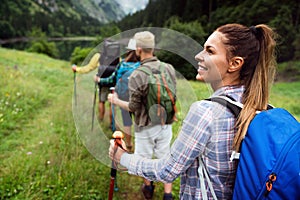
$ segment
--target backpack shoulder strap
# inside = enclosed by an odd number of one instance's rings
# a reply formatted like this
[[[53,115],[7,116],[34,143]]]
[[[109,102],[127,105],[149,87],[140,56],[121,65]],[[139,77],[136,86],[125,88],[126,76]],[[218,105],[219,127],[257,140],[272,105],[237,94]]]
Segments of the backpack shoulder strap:
[[[230,110],[234,115],[237,118],[239,115],[243,107],[243,104],[234,100],[233,98],[227,95],[226,96],[222,96],[212,97],[204,100],[206,100],[216,102],[224,106]]]
[[[208,198],[207,191],[205,185],[204,179],[206,179],[208,184],[209,190],[210,190],[213,197],[213,200],[217,200],[217,196],[216,195],[211,181],[205,166],[201,158],[199,158],[199,163],[198,172],[200,180],[200,186],[202,197],[203,200],[207,200]]]
[[[154,74],[158,74],[164,71],[165,69],[165,63],[162,62],[161,61],[159,66],[158,69],[153,69],[149,66],[145,64],[141,65],[139,65],[141,66],[136,69],[139,70],[140,70],[144,72],[149,75]]]
[[[146,65],[142,65],[135,70],[139,70],[142,71],[148,75],[151,75],[152,73],[152,71],[150,67]]]
[[[212,97],[204,100],[212,101],[216,102],[226,107],[233,113],[236,118],[238,117],[243,107],[243,104],[239,102],[238,102],[231,97],[227,95],[222,95],[224,96],[220,96]],[[273,109],[274,107],[273,105],[269,104],[267,106],[267,110]],[[256,111],[256,113],[259,113],[261,111]]]
[[[160,62],[159,69],[160,71],[164,71],[166,67],[166,64],[164,62]]]

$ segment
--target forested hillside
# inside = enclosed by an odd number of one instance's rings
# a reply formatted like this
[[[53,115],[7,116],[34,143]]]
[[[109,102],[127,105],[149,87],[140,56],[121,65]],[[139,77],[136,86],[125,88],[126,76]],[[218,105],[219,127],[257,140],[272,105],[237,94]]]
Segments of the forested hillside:
[[[300,60],[300,4],[299,0],[288,0],[284,1],[276,0],[237,0],[233,1],[215,0],[150,0],[148,5],[145,10],[136,13],[126,17],[118,24],[121,30],[127,30],[131,28],[144,26],[169,27],[173,29],[185,30],[187,34],[200,42],[204,42],[201,38],[205,37],[218,26],[222,24],[235,22],[244,24],[248,26],[265,23],[275,28],[281,37],[279,40],[280,43],[278,53],[279,62],[295,59]],[[197,24],[196,28],[193,24],[193,28],[203,29],[203,32],[195,33],[191,31],[190,25],[196,22]]]
[[[99,31],[99,25],[114,21],[119,20],[126,15],[117,2],[118,1],[104,0],[87,0],[89,1],[67,0],[60,1],[58,0],[2,0],[0,6],[0,39],[28,36],[30,32],[33,28],[38,27],[49,36],[53,37],[57,37],[69,35],[96,35]]]
[[[103,38],[112,36],[122,31],[143,27],[163,27],[178,31],[196,40],[199,44],[203,44],[205,40],[211,32],[221,24],[230,23],[241,23],[248,26],[264,23],[274,28],[279,35],[278,42],[277,57],[279,62],[300,60],[300,0],[238,0],[234,1],[214,0],[150,0],[145,9],[123,17],[125,14],[118,8],[125,7],[124,1],[110,0],[5,0],[0,5],[0,39],[10,38],[22,36],[36,37],[46,36],[39,44],[29,44],[28,50],[47,54],[53,57],[58,57],[62,48],[58,49],[55,45],[47,43],[47,37],[86,36],[98,37],[95,43],[101,42]],[[182,58],[176,55],[171,55],[166,52],[158,56],[166,62],[173,64],[177,70],[189,79],[194,79],[195,69]],[[73,55],[81,58],[85,58],[90,49],[81,51],[79,46],[77,50]],[[106,13],[104,18],[114,20],[109,23],[102,17],[102,11]],[[77,64],[84,60],[76,60]],[[70,58],[71,62],[76,62]],[[294,70],[286,69],[294,72]]]

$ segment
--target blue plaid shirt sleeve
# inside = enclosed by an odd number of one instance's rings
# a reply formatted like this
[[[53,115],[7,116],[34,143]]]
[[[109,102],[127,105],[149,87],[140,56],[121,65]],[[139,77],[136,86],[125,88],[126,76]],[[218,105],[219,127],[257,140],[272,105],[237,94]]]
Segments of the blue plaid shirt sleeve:
[[[164,159],[157,160],[153,161],[145,159],[140,157],[137,159],[132,155],[127,154],[126,157],[122,156],[121,161],[122,165],[128,168],[128,172],[132,174],[136,174],[144,177],[148,179],[155,180],[163,182],[172,182],[181,174],[187,171],[187,169],[191,170],[190,167],[194,165],[194,163],[197,158],[204,150],[204,146],[207,142],[210,137],[209,131],[210,121],[210,117],[212,114],[209,110],[209,108],[199,107],[199,103],[194,103],[191,107],[183,123],[181,131],[176,140],[173,144],[171,148],[170,154],[165,156]],[[195,179],[198,179],[197,173],[192,173]],[[200,130],[199,127],[203,127]]]

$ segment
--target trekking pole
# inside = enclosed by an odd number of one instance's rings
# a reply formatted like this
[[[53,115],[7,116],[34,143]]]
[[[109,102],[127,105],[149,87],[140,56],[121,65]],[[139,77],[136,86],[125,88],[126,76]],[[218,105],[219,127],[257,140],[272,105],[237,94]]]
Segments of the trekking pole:
[[[75,106],[77,106],[77,101],[76,88],[76,73],[74,70],[73,74],[74,74],[73,78],[74,76],[74,98]]]
[[[111,174],[110,184],[108,200],[112,200],[113,198],[113,192],[116,191],[116,184],[117,170],[117,166],[113,159],[112,161]],[[112,136],[114,140],[114,144],[115,154],[116,152],[118,147],[121,147],[122,149],[122,140],[124,137],[123,133],[120,131],[115,131]]]
[[[112,118],[112,126],[111,127],[113,132],[116,131],[115,120],[114,105],[115,104],[111,103]],[[114,94],[115,88],[116,87],[110,87],[110,90],[112,94]]]
[[[94,94],[93,104],[92,117],[92,125],[91,130],[93,131],[94,124],[95,112],[96,99],[97,93],[97,85],[98,85],[95,81]]]
[[[112,132],[115,132],[116,131],[115,120],[114,105],[112,102],[111,104],[112,119],[112,123],[111,126]],[[117,180],[117,174],[115,174],[114,179],[114,191],[118,191]],[[114,87],[110,87],[110,90],[113,95],[115,90],[115,88]]]

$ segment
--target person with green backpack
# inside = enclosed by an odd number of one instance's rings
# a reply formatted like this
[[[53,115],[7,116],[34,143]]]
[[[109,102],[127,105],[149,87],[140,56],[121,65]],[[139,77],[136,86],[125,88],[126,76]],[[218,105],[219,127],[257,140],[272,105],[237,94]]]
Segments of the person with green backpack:
[[[125,101],[119,98],[118,93],[108,95],[108,101],[125,109],[132,112],[134,116],[135,149],[134,154],[151,159],[152,157],[161,158],[170,153],[170,145],[172,137],[172,123],[175,118],[176,106],[175,108],[176,98],[176,81],[175,70],[172,65],[162,62],[156,57],[154,55],[155,37],[150,31],[143,31],[135,34],[131,41],[134,43],[136,53],[139,57],[142,65],[136,69],[129,77],[129,101]],[[145,178],[141,189],[145,198],[148,199],[152,199],[155,186],[152,182]],[[164,200],[172,200],[172,182],[164,182]]]

